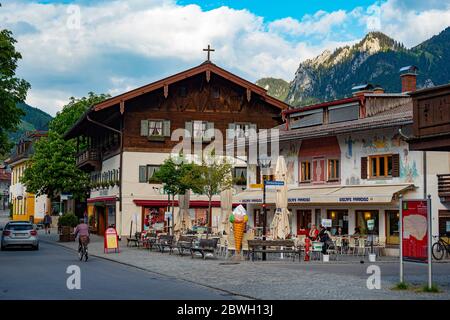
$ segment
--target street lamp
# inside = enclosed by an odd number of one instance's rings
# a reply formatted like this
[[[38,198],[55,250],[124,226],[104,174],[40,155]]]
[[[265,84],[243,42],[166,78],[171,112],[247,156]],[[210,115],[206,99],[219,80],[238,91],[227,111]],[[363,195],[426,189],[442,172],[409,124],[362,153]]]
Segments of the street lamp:
[[[266,240],[266,233],[267,219],[266,198],[266,183],[264,179],[263,180],[263,240]],[[270,168],[271,164],[271,158],[266,155],[262,156],[258,159],[258,165],[263,169],[265,169]],[[262,257],[263,261],[267,260],[266,259],[266,254],[264,251]]]

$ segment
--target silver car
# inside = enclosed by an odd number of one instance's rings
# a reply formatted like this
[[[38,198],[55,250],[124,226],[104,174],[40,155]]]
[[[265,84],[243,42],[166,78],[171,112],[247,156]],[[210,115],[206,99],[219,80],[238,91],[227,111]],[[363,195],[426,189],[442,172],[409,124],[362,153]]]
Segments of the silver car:
[[[16,221],[12,222],[8,222],[5,226],[3,230],[0,242],[2,251],[9,246],[31,246],[35,250],[39,250],[39,241],[36,229],[34,228],[33,224],[27,222],[23,222]]]

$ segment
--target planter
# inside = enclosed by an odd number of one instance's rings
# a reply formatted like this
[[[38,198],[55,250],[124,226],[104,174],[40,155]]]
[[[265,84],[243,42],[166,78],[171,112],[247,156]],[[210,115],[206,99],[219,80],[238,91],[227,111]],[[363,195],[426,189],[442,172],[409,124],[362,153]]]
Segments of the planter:
[[[70,234],[60,234],[59,237],[59,242],[70,242]]]
[[[369,261],[372,262],[376,262],[376,254],[369,254]]]
[[[323,258],[323,262],[329,262],[329,255],[325,255],[324,253]]]

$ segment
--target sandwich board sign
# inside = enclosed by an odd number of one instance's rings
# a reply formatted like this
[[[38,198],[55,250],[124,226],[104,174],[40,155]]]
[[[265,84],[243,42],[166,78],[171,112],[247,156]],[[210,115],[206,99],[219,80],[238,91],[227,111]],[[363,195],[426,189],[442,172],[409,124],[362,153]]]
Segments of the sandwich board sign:
[[[104,241],[104,252],[109,254],[109,250],[113,250],[118,253],[119,253],[118,237],[117,232],[115,228],[109,228],[105,230]]]

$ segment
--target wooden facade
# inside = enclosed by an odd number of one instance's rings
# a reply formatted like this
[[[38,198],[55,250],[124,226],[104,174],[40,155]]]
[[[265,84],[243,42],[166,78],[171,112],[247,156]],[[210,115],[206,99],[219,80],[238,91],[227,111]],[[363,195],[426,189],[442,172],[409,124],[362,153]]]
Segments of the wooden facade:
[[[410,94],[413,99],[413,116],[414,120],[413,131],[414,137],[409,142],[411,150],[436,151],[450,151],[450,84],[446,85],[420,90]]]
[[[230,123],[250,123],[255,125],[257,129],[270,129],[282,123],[281,113],[288,105],[267,95],[265,90],[224,70],[209,62],[206,62],[197,67],[107,100],[92,107],[66,135],[66,139],[77,138],[79,147],[78,165],[84,167],[89,171],[97,170],[101,161],[108,157],[124,151],[149,152],[156,152],[167,153],[180,141],[171,141],[170,135],[174,130],[186,128],[186,123],[192,121],[202,121],[213,123],[213,128],[221,131],[225,139]],[[169,132],[158,139],[154,139],[142,134],[142,120],[152,121],[157,120],[165,121],[170,127]]]

